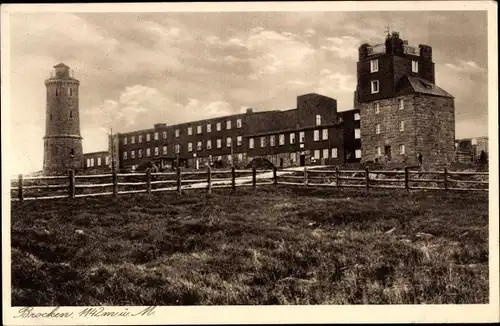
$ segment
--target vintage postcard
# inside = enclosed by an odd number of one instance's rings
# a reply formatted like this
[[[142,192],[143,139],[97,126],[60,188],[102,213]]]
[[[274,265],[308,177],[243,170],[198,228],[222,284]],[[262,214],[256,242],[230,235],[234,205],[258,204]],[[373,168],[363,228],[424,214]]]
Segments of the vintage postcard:
[[[4,325],[141,324],[212,324],[392,322],[499,322],[498,177],[498,66],[497,3],[489,1],[297,2],[63,4],[1,5],[2,135],[3,318]]]

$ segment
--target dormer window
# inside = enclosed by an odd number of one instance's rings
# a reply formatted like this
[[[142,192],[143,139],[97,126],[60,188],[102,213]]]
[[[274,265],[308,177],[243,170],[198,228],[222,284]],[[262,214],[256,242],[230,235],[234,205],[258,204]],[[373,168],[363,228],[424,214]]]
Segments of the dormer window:
[[[371,82],[371,93],[374,94],[379,92],[379,82],[378,80],[374,80],[372,81]]]
[[[371,73],[378,72],[378,59],[374,59],[370,61],[370,71]]]

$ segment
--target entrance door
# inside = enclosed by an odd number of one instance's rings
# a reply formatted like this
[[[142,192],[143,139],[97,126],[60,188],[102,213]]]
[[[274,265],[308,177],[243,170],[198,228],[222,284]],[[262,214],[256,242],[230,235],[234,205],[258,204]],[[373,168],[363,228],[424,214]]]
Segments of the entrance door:
[[[284,162],[283,158],[280,158],[280,167],[282,168],[284,164]]]
[[[305,166],[305,154],[301,154],[303,155],[300,155],[300,166]]]
[[[384,151],[385,157],[389,160],[391,160],[391,146],[385,146]]]

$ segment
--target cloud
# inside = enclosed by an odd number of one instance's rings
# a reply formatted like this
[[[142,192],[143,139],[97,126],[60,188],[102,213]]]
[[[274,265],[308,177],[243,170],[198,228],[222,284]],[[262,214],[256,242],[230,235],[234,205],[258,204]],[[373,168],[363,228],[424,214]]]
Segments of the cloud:
[[[305,31],[305,35],[308,37],[312,37],[316,35],[316,31],[314,29],[310,28],[309,28]]]
[[[486,70],[482,68],[474,61],[459,60],[455,63],[446,63],[445,66],[450,69],[457,72],[476,73],[483,72]]]
[[[358,57],[358,48],[361,44],[361,41],[357,38],[350,36],[343,36],[339,37],[328,37],[324,39],[325,45],[321,46],[321,49],[327,51],[332,52],[336,56],[340,58],[347,59],[356,60]]]
[[[346,74],[338,72],[332,72],[327,69],[322,69],[320,73],[320,78],[317,89],[321,93],[326,93],[349,92],[353,92],[356,86],[356,80],[354,76],[350,74]]]

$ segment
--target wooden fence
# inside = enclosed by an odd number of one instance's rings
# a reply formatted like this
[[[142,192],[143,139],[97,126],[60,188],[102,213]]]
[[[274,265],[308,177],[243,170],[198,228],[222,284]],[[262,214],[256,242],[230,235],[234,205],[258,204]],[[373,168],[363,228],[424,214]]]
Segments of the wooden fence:
[[[448,171],[445,167],[444,171],[428,171],[412,170],[409,166],[402,170],[341,170],[337,167],[330,167],[311,169],[304,167],[303,171],[271,170],[260,170],[252,169],[240,170],[233,168],[229,170],[215,170],[208,168],[203,171],[185,171],[150,173],[130,173],[122,174],[116,173],[92,175],[76,175],[70,170],[68,176],[48,176],[26,177],[19,175],[17,180],[11,180],[11,192],[17,192],[17,196],[12,194],[12,200],[32,200],[97,196],[116,196],[121,194],[146,193],[165,191],[175,191],[181,194],[183,190],[204,188],[210,194],[214,188],[256,187],[263,185],[296,185],[322,187],[354,187],[370,189],[377,188],[416,190],[477,191],[488,191],[488,172],[466,172]]]

